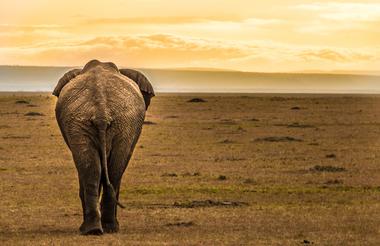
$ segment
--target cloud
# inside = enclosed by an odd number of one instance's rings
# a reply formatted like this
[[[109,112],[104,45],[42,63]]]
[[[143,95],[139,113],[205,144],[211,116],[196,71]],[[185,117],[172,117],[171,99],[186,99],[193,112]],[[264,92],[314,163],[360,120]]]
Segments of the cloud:
[[[210,67],[252,71],[279,71],[309,69],[317,67],[329,69],[346,65],[355,66],[360,63],[363,67],[369,64],[378,64],[380,60],[380,48],[374,53],[369,50],[351,50],[326,47],[302,47],[264,41],[258,42],[228,41],[207,38],[196,38],[167,34],[155,34],[153,35],[109,36],[102,36],[78,39],[70,37],[58,39],[53,42],[42,42],[37,45],[31,46],[26,45],[21,47],[0,47],[0,64],[53,65],[60,65],[81,66],[89,60],[96,58],[105,61],[112,61],[120,66],[168,68],[172,67]]]
[[[239,21],[242,19],[235,17],[206,17],[184,16],[156,16],[154,17],[138,17],[116,18],[100,18],[88,19],[82,22],[84,23],[82,24],[97,25],[122,24],[177,24],[200,23],[214,21]]]
[[[302,58],[306,60],[314,59],[318,58],[317,59],[329,60],[339,62],[344,62],[348,61],[348,57],[338,52],[332,50],[326,49],[322,49],[324,50],[310,51],[303,51],[298,55]]]
[[[211,41],[206,39],[186,38],[178,36],[166,34],[157,34],[153,35],[128,36],[104,37],[99,37],[82,42],[77,46],[99,46],[108,47],[112,49],[118,49],[130,52],[161,53],[168,56],[169,54],[173,55],[187,53],[195,59],[199,58],[206,59],[216,56],[220,58],[227,57],[233,57],[242,55],[244,52],[241,46],[218,41]]]
[[[299,32],[317,36],[318,38],[329,37],[334,37],[334,40],[341,40],[343,42],[350,42],[363,43],[366,41],[358,41],[362,38],[365,38],[376,35],[379,31],[377,27],[380,23],[380,3],[366,3],[332,2],[317,2],[313,3],[308,3],[292,6],[291,9],[299,11],[297,13],[305,16],[302,22],[295,23],[294,29]],[[355,36],[354,39],[348,40],[343,40],[342,35],[346,36],[348,35]]]
[[[326,60],[340,63],[344,63],[358,61],[371,61],[376,59],[375,56],[369,54],[345,51],[339,51],[328,49],[321,49],[319,50],[305,50],[299,53],[298,56],[303,59],[307,61],[316,59],[319,60]]]
[[[67,33],[57,31],[53,30],[36,30],[32,32],[19,31],[11,32],[0,32],[0,48],[6,48],[15,47],[21,49],[28,49],[40,46],[50,46],[55,43],[62,43],[58,40],[64,40],[69,37]]]
[[[68,32],[64,30],[69,27],[62,25],[45,24],[33,25],[26,25],[4,24],[0,24],[0,47],[6,48],[7,47],[24,47],[22,48],[30,47],[28,48],[37,46],[41,43],[45,44],[50,42],[54,42],[54,40],[59,40],[70,36]]]
[[[55,31],[61,29],[66,27],[63,25],[49,24],[31,25],[24,25],[6,24],[0,24],[0,32],[9,31],[21,31],[30,32],[44,30],[51,30]]]
[[[174,66],[178,65],[186,66],[190,63],[198,63],[222,59],[229,59],[237,57],[245,56],[248,51],[241,45],[205,39],[187,38],[173,35],[163,34],[158,34],[154,35],[124,36],[104,36],[75,42],[73,41],[69,42],[62,40],[61,43],[50,43],[45,46],[41,44],[33,47],[15,47],[2,50],[4,60],[8,59],[13,60],[16,58],[29,63],[37,57],[40,63],[54,64],[64,61],[69,65],[78,65],[92,58],[97,58],[116,61],[115,62],[121,64],[127,64],[131,66],[153,67]]]
[[[380,3],[354,3],[332,2],[322,3],[318,3],[313,3],[301,4],[294,7],[297,9],[305,10],[318,13],[319,17],[326,19],[340,21],[344,21],[348,20],[353,21],[380,21]]]
[[[205,25],[209,25],[213,27],[218,26],[222,27],[225,26],[228,30],[228,28],[241,26],[256,27],[277,24],[284,22],[284,20],[269,18],[245,18],[233,16],[209,16],[205,17],[187,16],[177,16],[159,17],[140,17],[118,18],[102,18],[88,19],[84,20],[81,24],[88,25],[185,25],[197,25],[200,27],[205,27]]]

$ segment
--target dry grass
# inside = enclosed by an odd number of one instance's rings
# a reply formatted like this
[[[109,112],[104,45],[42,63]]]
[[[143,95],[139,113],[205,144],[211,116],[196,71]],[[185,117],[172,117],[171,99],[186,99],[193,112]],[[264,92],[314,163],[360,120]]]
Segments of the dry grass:
[[[99,237],[81,237],[77,231],[82,219],[78,189],[77,174],[69,152],[59,132],[54,115],[55,98],[44,94],[1,94],[0,99],[0,188],[2,196],[0,203],[0,237],[2,245],[48,244],[75,245],[163,245],[292,245],[312,243],[316,245],[378,245],[380,241],[380,169],[379,165],[380,131],[380,97],[324,96],[307,96],[171,95],[160,95],[153,99],[146,121],[155,124],[145,124],[142,135],[130,164],[124,176],[120,199],[128,208],[119,212],[121,233]],[[39,117],[24,116],[31,110],[26,103],[16,103],[20,99],[37,106]],[[326,171],[324,167],[345,168],[342,172]],[[194,97],[204,99],[204,103],[187,103]]]

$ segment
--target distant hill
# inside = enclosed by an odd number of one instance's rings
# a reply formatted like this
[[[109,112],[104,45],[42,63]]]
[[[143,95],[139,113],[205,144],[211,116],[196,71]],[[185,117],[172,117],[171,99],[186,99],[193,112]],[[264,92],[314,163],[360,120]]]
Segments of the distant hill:
[[[312,73],[323,74],[343,74],[360,75],[371,75],[380,76],[380,69],[379,71],[363,70],[331,70],[327,71],[315,70],[305,70],[301,71],[297,71],[293,73],[299,73],[308,74]]]
[[[231,69],[217,68],[199,67],[177,67],[179,68],[165,69],[163,70],[185,71],[221,71],[240,72],[244,72],[242,71]]]
[[[217,70],[209,71],[189,68],[181,70],[177,69],[140,69],[152,82],[157,92],[227,92],[252,93],[256,92],[281,93],[380,93],[380,76],[368,75],[332,74],[310,73],[260,73],[233,71],[223,71]],[[19,66],[0,66],[0,91],[51,91],[60,77],[72,67],[41,67]]]

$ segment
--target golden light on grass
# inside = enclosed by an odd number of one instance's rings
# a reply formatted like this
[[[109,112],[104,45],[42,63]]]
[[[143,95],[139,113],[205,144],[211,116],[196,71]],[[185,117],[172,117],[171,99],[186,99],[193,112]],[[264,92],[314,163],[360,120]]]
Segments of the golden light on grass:
[[[2,245],[41,245],[54,243],[61,245],[131,244],[220,245],[300,245],[306,240],[319,246],[331,241],[336,245],[377,245],[380,240],[379,189],[380,174],[376,156],[380,147],[379,132],[380,98],[375,96],[350,96],[232,95],[223,97],[203,94],[191,95],[159,95],[154,98],[148,112],[142,135],[123,178],[120,199],[128,208],[119,212],[120,234],[97,237],[82,237],[77,231],[82,219],[78,187],[77,172],[70,153],[64,142],[54,116],[55,99],[48,94],[0,93],[1,122],[0,127],[0,188],[3,192],[0,210],[2,220],[0,224]],[[206,102],[190,102],[199,97]]]

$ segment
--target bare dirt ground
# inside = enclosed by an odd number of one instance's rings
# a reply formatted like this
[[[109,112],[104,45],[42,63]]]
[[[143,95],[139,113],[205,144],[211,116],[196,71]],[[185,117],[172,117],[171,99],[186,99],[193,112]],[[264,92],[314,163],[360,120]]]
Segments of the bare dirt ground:
[[[162,94],[153,99],[140,140],[123,179],[120,199],[128,208],[119,211],[120,233],[101,236],[80,236],[78,230],[82,218],[76,171],[70,153],[61,136],[54,117],[55,98],[46,94],[1,93],[0,98],[0,245],[52,245],[163,245],[300,245],[304,244],[327,245],[380,245],[380,97],[373,96],[291,95],[194,95]],[[196,97],[206,100],[195,100],[187,102]]]

